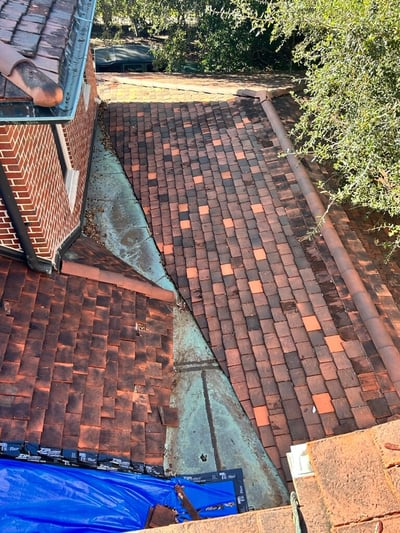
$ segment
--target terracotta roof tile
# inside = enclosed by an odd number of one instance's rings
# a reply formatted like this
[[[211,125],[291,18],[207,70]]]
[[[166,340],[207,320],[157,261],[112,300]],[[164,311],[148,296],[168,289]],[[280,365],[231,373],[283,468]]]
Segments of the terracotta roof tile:
[[[7,296],[7,313],[1,308],[0,345],[2,349],[0,360],[0,439],[26,440],[48,446],[114,454],[131,460],[162,464],[166,424],[177,424],[177,414],[174,409],[169,410],[169,398],[173,376],[172,357],[172,306],[111,284],[69,275],[54,273],[49,276],[28,271],[23,264],[0,256],[0,291]],[[85,249],[89,249],[88,262],[95,258],[97,264],[141,281],[141,277],[107,251],[85,238],[74,246],[72,250],[79,250],[79,259],[84,264]],[[135,325],[138,320],[144,325],[139,338]],[[158,407],[164,410],[164,422],[160,418]],[[151,430],[151,437],[145,436]]]
[[[396,413],[399,398],[351,300],[323,239],[301,240],[314,222],[286,159],[279,156],[281,147],[257,99],[243,98],[203,103],[142,103],[141,96],[135,101],[133,85],[120,83],[117,90],[129,104],[115,100],[115,94],[109,91],[105,117],[115,149],[146,215],[169,274],[195,317],[220,364],[229,377],[245,411],[258,430],[267,451],[283,475],[288,475],[286,457],[290,444],[362,427],[379,422]],[[145,125],[140,143],[130,125],[139,119]],[[138,344],[136,356],[138,362],[147,355]],[[162,138],[159,153],[154,152],[155,138]],[[189,128],[183,126],[189,113],[191,119]],[[365,367],[364,350],[371,367]],[[156,196],[156,189],[168,192]],[[157,171],[157,184],[154,178],[154,167]]]

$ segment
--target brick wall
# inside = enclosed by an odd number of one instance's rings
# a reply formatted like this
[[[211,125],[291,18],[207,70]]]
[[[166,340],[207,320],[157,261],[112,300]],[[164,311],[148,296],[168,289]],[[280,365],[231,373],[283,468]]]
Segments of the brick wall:
[[[87,175],[96,109],[95,98],[96,94],[95,79],[92,59],[90,55],[87,62],[85,80],[91,87],[87,107],[82,94],[79,101],[75,118],[63,128],[72,167],[80,172],[75,203],[71,210],[68,196],[52,130],[50,124],[14,125],[0,125],[0,158],[12,189],[36,253],[40,257],[54,262],[58,249],[79,224]],[[17,251],[21,249],[3,204],[0,199],[0,245]]]

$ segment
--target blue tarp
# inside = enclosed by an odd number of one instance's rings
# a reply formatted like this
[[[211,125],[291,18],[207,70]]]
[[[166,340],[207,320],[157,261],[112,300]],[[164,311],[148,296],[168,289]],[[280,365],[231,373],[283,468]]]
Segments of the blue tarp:
[[[142,474],[94,470],[34,463],[15,460],[0,459],[0,531],[10,533],[60,533],[121,532],[145,528],[149,510],[159,503],[177,511],[177,521],[191,520],[175,491],[175,485],[182,486],[185,494],[202,518],[208,518],[238,513],[234,485],[231,480],[200,485],[180,477],[161,479]]]

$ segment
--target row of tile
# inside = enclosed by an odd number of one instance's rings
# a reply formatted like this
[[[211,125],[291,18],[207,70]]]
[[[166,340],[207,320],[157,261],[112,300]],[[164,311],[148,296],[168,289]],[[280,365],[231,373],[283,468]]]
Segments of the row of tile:
[[[258,102],[249,98],[207,103],[108,103],[106,122],[119,157],[145,212],[168,271],[190,308],[222,367],[228,375],[245,411],[253,422],[267,451],[285,477],[289,478],[285,456],[291,444],[363,428],[386,420],[399,412],[400,402],[386,370],[363,325],[321,237],[306,240],[313,221],[290,168],[280,153],[278,142]]]

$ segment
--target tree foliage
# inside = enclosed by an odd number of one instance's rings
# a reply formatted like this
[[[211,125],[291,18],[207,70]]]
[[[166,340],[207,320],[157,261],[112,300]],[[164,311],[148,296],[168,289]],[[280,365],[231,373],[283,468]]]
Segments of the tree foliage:
[[[238,71],[248,69],[250,65],[260,68],[277,64],[277,57],[287,59],[293,42],[297,43],[293,52],[293,60],[306,69],[307,84],[306,95],[301,101],[302,115],[294,131],[299,152],[310,154],[320,162],[329,162],[338,175],[338,187],[329,191],[332,201],[348,201],[388,215],[395,221],[388,226],[396,246],[400,246],[400,224],[396,224],[396,219],[400,220],[400,0],[163,0],[98,0],[98,11],[107,25],[114,16],[128,18],[133,22],[141,20],[154,32],[169,36],[157,56],[167,70],[181,70],[189,57],[194,56],[203,71]],[[275,51],[280,48],[280,57]]]
[[[385,213],[395,221],[400,213],[400,0],[278,0],[269,4],[261,15],[257,14],[239,0],[237,6],[242,15],[252,18],[254,27],[261,29],[267,24],[274,24],[274,36],[287,38],[296,35],[299,42],[294,50],[294,59],[307,68],[307,93],[301,104],[303,114],[294,131],[301,152],[311,154],[319,161],[332,163],[340,178],[339,187],[331,193],[332,199],[341,202],[346,201]],[[400,246],[400,226],[395,222],[388,224],[389,234],[394,237],[394,247]]]
[[[254,69],[277,68],[287,67],[290,62],[290,53],[289,46],[282,44],[280,54],[277,53],[278,44],[271,42],[271,31],[267,28],[262,32],[254,31],[251,20],[246,17],[237,16],[232,1],[214,0],[208,3],[207,8],[199,20],[197,31],[197,41],[200,59],[203,70],[212,72],[219,71],[226,71],[235,72]],[[261,5],[257,2],[253,2],[252,6],[256,11]]]
[[[97,14],[108,29],[114,19],[129,19],[137,34],[140,27],[145,27],[151,34],[167,36],[163,45],[155,50],[156,64],[170,71],[180,71],[191,60],[195,61],[198,69],[207,72],[234,72],[280,66],[286,66],[290,59],[287,45],[283,47],[281,53],[277,55],[276,51],[277,45],[272,43],[268,31],[261,32],[253,31],[251,19],[241,16],[236,16],[235,6],[232,0],[164,0],[137,0],[133,2],[126,0],[97,0]],[[252,8],[257,12],[264,8],[263,0],[252,0]]]

